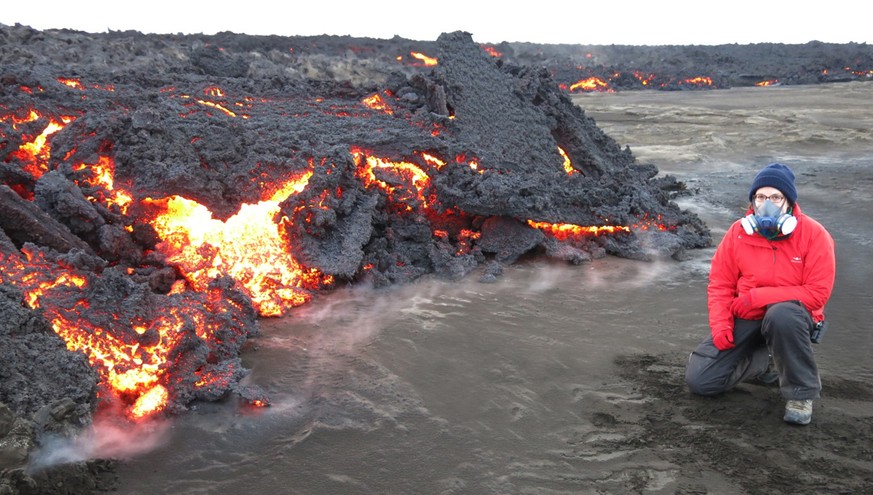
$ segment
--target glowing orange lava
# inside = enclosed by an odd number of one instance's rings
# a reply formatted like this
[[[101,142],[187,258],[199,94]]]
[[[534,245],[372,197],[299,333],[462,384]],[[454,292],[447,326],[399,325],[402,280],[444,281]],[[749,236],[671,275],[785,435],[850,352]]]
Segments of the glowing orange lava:
[[[115,166],[114,161],[110,156],[102,155],[98,157],[97,162],[92,164],[84,163],[79,163],[73,166],[73,170],[77,172],[86,172],[90,177],[83,178],[80,182],[93,186],[101,186],[107,193],[101,197],[89,196],[88,199],[93,202],[101,202],[107,205],[117,205],[121,213],[126,214],[128,208],[134,200],[129,193],[121,189],[116,189],[114,183],[114,174]]]
[[[547,232],[559,240],[565,240],[574,237],[589,235],[595,236],[606,233],[614,233],[619,231],[630,232],[630,228],[625,226],[583,226],[572,224],[560,223],[536,222],[528,219],[528,224],[533,227]]]
[[[159,393],[155,388],[164,388],[158,382],[166,371],[169,358],[182,336],[190,334],[188,326],[195,321],[197,337],[209,339],[216,329],[207,327],[196,313],[200,309],[186,309],[171,305],[160,309],[162,313],[151,322],[140,321],[131,315],[114,314],[104,315],[114,328],[97,327],[81,315],[88,312],[91,305],[85,297],[74,297],[72,305],[43,304],[44,295],[59,290],[74,294],[82,292],[89,284],[88,275],[62,263],[46,259],[43,253],[23,247],[21,255],[5,255],[0,250],[0,283],[13,284],[23,291],[25,303],[32,308],[40,308],[55,332],[65,341],[67,349],[83,353],[101,377],[101,382],[117,397],[126,397],[135,402],[129,413],[132,417],[140,417],[161,410],[168,399],[166,391]],[[139,335],[151,330],[153,337],[148,345],[142,345],[136,337],[126,341],[121,337],[129,333]]]
[[[422,62],[426,66],[434,66],[438,65],[438,61],[436,58],[430,57],[422,53],[418,52],[410,52],[410,55],[414,58]]]
[[[597,77],[593,76],[579,81],[570,85],[570,91],[575,91],[579,90],[586,91],[610,91],[608,83]]]
[[[367,106],[375,110],[381,111],[389,115],[393,115],[393,111],[391,108],[379,94],[375,93],[361,101]]]
[[[163,241],[156,247],[171,263],[177,265],[191,287],[198,291],[205,291],[211,281],[218,277],[229,276],[241,284],[261,316],[280,316],[292,308],[308,302],[311,298],[310,291],[332,284],[333,278],[314,270],[301,266],[288,251],[275,219],[280,210],[279,204],[290,195],[302,191],[311,176],[309,172],[298,178],[289,181],[269,199],[258,203],[241,205],[238,213],[225,221],[213,219],[211,210],[196,202],[177,195],[158,200],[147,199],[143,202],[159,206],[164,210],[150,222]]]
[[[413,211],[413,206],[420,202],[423,208],[428,208],[428,199],[425,195],[425,191],[431,184],[429,175],[417,164],[406,161],[393,161],[386,158],[370,155],[359,149],[352,149],[352,155],[358,170],[358,175],[366,185],[379,187],[384,190],[395,202],[405,204],[406,210]],[[376,170],[386,171],[392,174],[392,179],[400,179],[391,183],[377,177]],[[432,156],[429,160],[433,160]]]
[[[578,172],[573,166],[570,158],[564,150],[560,147],[558,147],[558,153],[562,156],[563,160],[563,168],[565,172],[569,175],[573,175],[573,174]]]
[[[57,117],[48,117],[48,123],[39,134],[31,136],[22,136],[25,141],[20,145],[18,149],[11,152],[9,156],[17,158],[24,163],[23,170],[36,178],[41,177],[48,169],[48,163],[51,155],[50,148],[47,144],[49,138],[75,119],[71,116],[61,116]],[[31,108],[26,117],[19,118],[14,115],[6,115],[0,116],[0,121],[12,120],[13,124],[13,129],[17,129],[19,125],[29,123],[43,118],[42,114]]]

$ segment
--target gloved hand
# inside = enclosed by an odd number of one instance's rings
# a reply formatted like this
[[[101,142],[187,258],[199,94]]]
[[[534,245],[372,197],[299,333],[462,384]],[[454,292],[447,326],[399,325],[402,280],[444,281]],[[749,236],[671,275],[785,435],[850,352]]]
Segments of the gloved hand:
[[[734,347],[733,333],[733,329],[728,329],[715,333],[713,333],[712,337],[714,345],[721,351],[725,351]]]
[[[756,308],[752,307],[749,295],[747,294],[741,294],[732,301],[729,308],[732,314],[736,317],[744,319],[750,319],[750,320],[763,318],[764,312],[762,308]]]
[[[751,303],[748,294],[742,294],[735,298],[734,298],[730,305],[731,313],[735,316],[742,318],[744,314],[748,313],[751,308]]]

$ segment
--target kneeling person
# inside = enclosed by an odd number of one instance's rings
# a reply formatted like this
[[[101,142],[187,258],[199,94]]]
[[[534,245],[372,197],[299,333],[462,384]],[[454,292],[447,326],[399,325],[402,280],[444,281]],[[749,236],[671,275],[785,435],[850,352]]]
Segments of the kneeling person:
[[[820,398],[821,384],[812,344],[817,342],[824,324],[824,308],[831,295],[835,277],[835,258],[834,241],[826,229],[814,219],[802,213],[798,204],[794,174],[789,167],[775,162],[763,168],[754,178],[749,193],[750,204],[745,217],[734,222],[723,237],[712,259],[707,292],[710,334],[691,354],[686,370],[686,382],[693,393],[707,396],[721,394],[743,381],[757,379],[778,381],[781,393],[787,401],[784,416],[786,422],[804,425],[811,423],[813,400]]]

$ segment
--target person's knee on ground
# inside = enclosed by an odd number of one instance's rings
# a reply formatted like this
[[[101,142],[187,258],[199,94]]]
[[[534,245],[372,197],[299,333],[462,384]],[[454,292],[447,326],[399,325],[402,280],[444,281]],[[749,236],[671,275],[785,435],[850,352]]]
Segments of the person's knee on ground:
[[[769,352],[760,333],[760,321],[736,319],[734,333],[735,347],[726,351],[720,351],[709,338],[700,343],[690,355],[686,369],[686,383],[690,391],[696,395],[711,396],[722,394],[740,383],[751,379],[765,372],[769,363]]]
[[[701,375],[693,375],[686,369],[686,383],[690,392],[696,395],[703,396],[716,396],[725,392],[726,390],[723,382],[720,383],[714,380],[703,381]]]
[[[726,381],[724,376],[712,373],[712,367],[719,351],[713,345],[705,346],[701,344],[695,351],[690,354],[686,369],[685,379],[688,389],[694,394],[704,396],[713,396],[721,394],[726,391]]]

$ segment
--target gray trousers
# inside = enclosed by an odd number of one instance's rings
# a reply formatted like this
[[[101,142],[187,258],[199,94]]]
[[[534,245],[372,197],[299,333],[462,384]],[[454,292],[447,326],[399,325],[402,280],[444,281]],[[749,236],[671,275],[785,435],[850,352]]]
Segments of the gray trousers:
[[[820,398],[821,384],[809,335],[814,323],[808,311],[796,300],[769,305],[764,318],[760,320],[735,319],[734,341],[735,347],[724,351],[718,351],[710,336],[699,344],[691,354],[686,369],[686,382],[691,392],[700,395],[709,396],[721,394],[739,383],[756,377],[767,371],[771,355],[778,375],[781,394],[786,399],[816,399]]]

